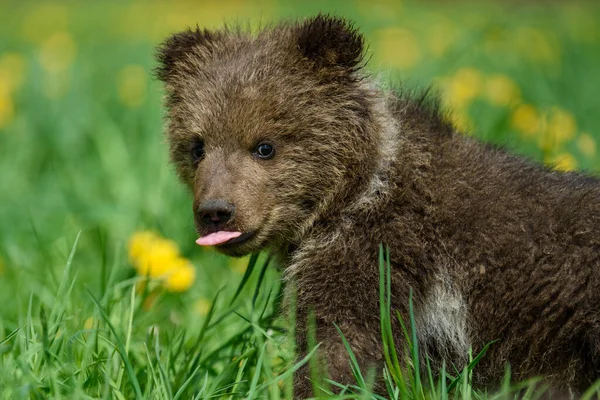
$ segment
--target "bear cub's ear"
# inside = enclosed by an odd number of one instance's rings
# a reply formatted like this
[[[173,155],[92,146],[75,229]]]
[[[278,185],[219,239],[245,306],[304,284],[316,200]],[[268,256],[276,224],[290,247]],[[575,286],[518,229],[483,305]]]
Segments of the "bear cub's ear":
[[[344,19],[327,15],[320,14],[315,17],[309,19],[299,24],[297,32],[297,41],[298,47],[303,56],[314,62],[317,68],[340,67],[351,70],[358,69],[363,57],[364,38],[353,25],[352,23]]]
[[[175,34],[166,39],[157,49],[155,56],[159,64],[155,71],[156,75],[161,81],[166,82],[178,68],[186,70],[186,59],[195,49],[209,49],[211,43],[217,38],[217,34],[207,30],[198,28],[190,29]],[[199,51],[198,55],[202,54]]]

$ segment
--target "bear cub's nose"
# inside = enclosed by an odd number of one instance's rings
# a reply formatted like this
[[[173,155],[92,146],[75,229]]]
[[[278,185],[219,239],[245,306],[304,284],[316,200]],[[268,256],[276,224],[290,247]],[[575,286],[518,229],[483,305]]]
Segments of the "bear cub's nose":
[[[201,204],[198,209],[198,215],[201,223],[205,226],[215,230],[219,230],[232,218],[234,210],[233,204],[223,199],[218,199],[216,200],[209,200]]]

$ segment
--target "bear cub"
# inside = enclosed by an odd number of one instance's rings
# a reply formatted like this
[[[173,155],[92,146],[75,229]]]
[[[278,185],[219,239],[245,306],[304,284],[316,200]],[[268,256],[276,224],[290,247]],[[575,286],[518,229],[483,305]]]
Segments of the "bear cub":
[[[294,283],[297,308],[298,351],[307,352],[306,323],[308,313],[314,313],[319,348],[317,355],[332,379],[346,385],[354,382],[346,350],[334,325],[342,330],[363,369],[374,367],[380,372],[383,364],[379,311],[379,245],[390,248],[392,307],[407,321],[411,291],[420,350],[436,366],[465,366],[471,348],[475,354],[495,340],[474,372],[475,383],[485,386],[499,384],[509,363],[514,381],[541,375],[556,390],[580,393],[600,376],[600,180],[583,174],[557,172],[463,135],[447,122],[427,96],[408,96],[398,90],[383,90],[363,71],[363,37],[348,20],[320,15],[303,21],[288,21],[262,29],[254,36],[242,29],[192,29],[172,35],[159,47],[157,75],[165,84],[170,154],[180,179],[191,189],[198,244],[212,246],[226,255],[239,256],[268,249],[281,255],[285,278]],[[295,395],[301,399],[312,395],[309,370],[301,368],[295,379]],[[404,348],[402,329],[394,328],[399,352]]]

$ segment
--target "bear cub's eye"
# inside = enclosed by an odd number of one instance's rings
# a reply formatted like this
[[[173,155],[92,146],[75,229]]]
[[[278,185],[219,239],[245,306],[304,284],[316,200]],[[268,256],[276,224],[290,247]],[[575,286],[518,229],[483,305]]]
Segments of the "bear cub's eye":
[[[204,156],[204,142],[201,140],[197,140],[199,141],[194,141],[191,146],[191,150],[190,151],[193,162],[195,164],[199,163]]]
[[[265,143],[259,143],[256,147],[254,151],[254,155],[259,158],[262,159],[269,159],[273,157],[275,153],[275,149],[274,148],[271,144]]]

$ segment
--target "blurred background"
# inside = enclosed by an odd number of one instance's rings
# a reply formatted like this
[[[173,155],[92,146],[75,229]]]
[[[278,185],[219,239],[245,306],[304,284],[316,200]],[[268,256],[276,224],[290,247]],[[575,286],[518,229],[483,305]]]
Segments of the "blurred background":
[[[242,22],[254,27],[276,19],[308,16],[323,11],[354,19],[367,38],[370,71],[385,85],[433,86],[439,90],[451,117],[468,134],[503,145],[561,170],[600,170],[597,147],[600,136],[600,8],[599,2],[553,1],[347,1],[120,1],[5,1],[0,2],[0,283],[0,332],[16,324],[32,295],[41,302],[53,296],[78,231],[81,235],[72,265],[77,274],[74,297],[85,288],[101,294],[109,281],[114,283],[140,274],[158,278],[166,292],[164,301],[153,305],[157,324],[181,324],[205,315],[216,291],[223,286],[233,292],[248,260],[229,260],[197,247],[190,213],[191,201],[167,162],[167,149],[162,132],[161,84],[152,77],[154,47],[168,35],[189,26],[218,27],[225,22]],[[277,281],[277,271],[269,270],[266,278]]]

